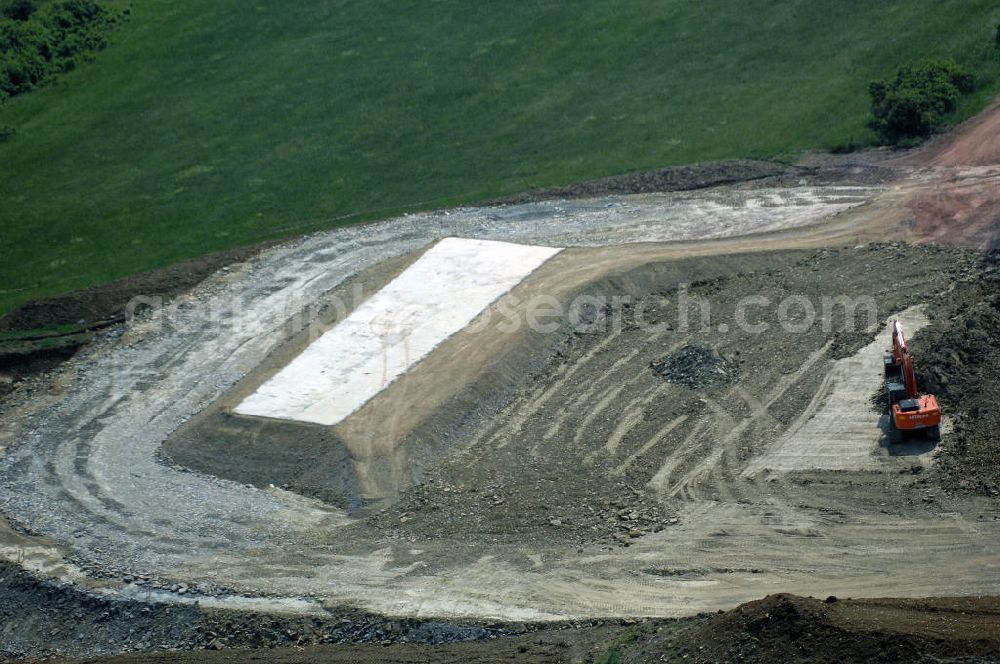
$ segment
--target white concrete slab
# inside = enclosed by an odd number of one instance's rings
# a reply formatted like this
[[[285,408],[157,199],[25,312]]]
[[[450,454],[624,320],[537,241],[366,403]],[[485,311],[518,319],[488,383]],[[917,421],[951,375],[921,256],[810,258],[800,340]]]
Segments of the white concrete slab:
[[[237,406],[235,413],[332,425],[345,419],[426,355],[440,343],[472,322],[478,315],[561,249],[482,240],[445,238],[428,250],[413,264],[329,331],[308,346],[302,353]]]

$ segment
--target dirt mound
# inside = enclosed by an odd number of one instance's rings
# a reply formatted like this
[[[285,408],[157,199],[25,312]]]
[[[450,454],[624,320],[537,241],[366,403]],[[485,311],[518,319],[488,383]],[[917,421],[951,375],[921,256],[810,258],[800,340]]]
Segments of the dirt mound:
[[[981,274],[970,274],[956,285],[949,297],[932,313],[936,325],[915,337],[913,345],[918,381],[922,388],[937,395],[947,415],[954,419],[954,433],[945,438],[937,470],[946,487],[973,491],[982,495],[1000,496],[1000,410],[996,397],[1000,392],[1000,254],[995,253],[984,260]]]
[[[92,338],[89,332],[56,338],[53,343],[30,341],[0,342],[0,397],[12,391],[17,384],[30,377],[40,375],[55,368],[72,356]]]
[[[762,161],[724,161],[658,169],[603,178],[565,186],[543,188],[483,202],[483,205],[502,205],[524,203],[555,199],[579,198],[670,191],[690,190],[780,176],[792,171],[799,175],[800,170],[780,163]]]
[[[991,661],[1000,651],[1000,609],[991,601],[955,599],[915,600],[862,600],[841,602],[832,597],[825,601],[781,594],[745,604],[731,611],[711,617],[689,627],[668,631],[626,651],[623,662],[675,661],[698,662],[850,662]]]
[[[126,305],[135,295],[172,297],[191,288],[222,267],[245,260],[258,253],[265,245],[234,249],[179,263],[157,270],[138,274],[103,285],[83,289],[62,295],[30,301],[0,318],[0,330],[30,330],[72,324],[92,325],[99,322],[112,322],[124,319]]]
[[[653,371],[670,382],[696,390],[714,389],[733,382],[736,377],[737,369],[735,365],[708,347],[700,344],[690,344],[652,364]]]

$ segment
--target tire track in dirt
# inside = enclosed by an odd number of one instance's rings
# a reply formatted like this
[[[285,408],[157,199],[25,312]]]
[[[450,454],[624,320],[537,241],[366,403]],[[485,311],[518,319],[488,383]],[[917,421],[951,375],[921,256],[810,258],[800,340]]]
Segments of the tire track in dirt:
[[[620,363],[616,362],[611,366],[614,371],[626,369],[631,370],[632,376],[623,380],[619,384],[608,387],[595,404],[591,405],[593,393],[588,389],[588,397],[573,401],[574,405],[587,411],[586,419],[577,430],[573,440],[574,444],[581,445],[591,422],[613,405],[614,399],[640,382],[649,381],[648,368],[649,361],[648,357],[654,350],[658,353],[670,353],[676,350],[686,342],[686,337],[673,343],[664,351],[655,349],[654,343],[662,338],[664,333],[656,333],[647,338],[641,347],[629,352]],[[670,392],[671,386],[654,384],[627,399],[629,405],[624,408],[614,427],[605,439],[602,447],[593,449],[584,456],[584,463],[591,465],[601,456],[614,457],[622,442],[641,421],[649,404],[658,397]],[[638,363],[628,364],[642,354],[646,354]],[[605,378],[612,376],[613,372],[609,371]]]
[[[637,450],[631,454],[618,466],[612,470],[611,474],[615,477],[623,475],[636,460],[648,452],[656,445],[667,439],[667,436],[676,428],[682,424],[688,419],[688,415],[682,415],[670,421],[667,425],[663,427]]]
[[[878,414],[871,409],[870,400],[882,383],[882,376],[871,367],[878,367],[888,333],[888,322],[880,326],[879,336],[853,356],[839,360],[826,372],[819,390],[806,409],[809,417],[800,416],[784,434],[762,455],[757,458],[742,471],[746,477],[766,470],[783,471],[802,469],[862,470],[878,468],[878,459],[874,456],[872,432],[877,430]],[[928,323],[920,305],[890,315],[889,320],[900,319],[909,333],[915,333]]]
[[[620,329],[615,331],[607,337],[578,362],[571,365],[562,365],[559,369],[559,376],[545,388],[539,388],[537,395],[522,402],[528,404],[525,408],[519,409],[511,425],[504,427],[503,440],[498,441],[496,436],[487,440],[488,444],[492,444],[499,448],[505,447],[509,441],[509,437],[520,433],[525,423],[532,417],[548,405],[556,393],[563,389],[569,380],[591,362],[613,342],[614,342],[620,333]]]
[[[551,425],[543,436],[543,440],[549,441],[557,435],[572,413],[583,404],[592,401],[597,391],[603,387],[603,383],[595,381],[587,390],[577,396],[571,396],[571,400],[554,419]],[[640,350],[635,350],[628,355],[613,362],[609,367],[606,375],[610,377],[626,366],[633,359],[639,354]]]
[[[769,418],[768,409],[814,367],[828,352],[834,341],[830,340],[823,347],[809,355],[801,366],[793,373],[779,378],[774,386],[759,403],[759,407],[751,410],[751,415],[737,422],[726,408],[717,400],[706,397],[705,403],[713,412],[720,429],[728,432],[703,456],[676,482],[670,483],[670,476],[685,463],[678,464],[663,475],[658,474],[657,485],[666,496],[673,497],[680,495],[690,500],[698,495],[695,485],[698,480],[711,473],[725,460],[730,467],[738,463],[737,447],[742,436],[750,428]],[[726,402],[742,393],[739,388],[734,388],[725,394],[721,401]],[[716,487],[727,491],[729,480]],[[697,451],[697,447],[689,447],[688,453]]]
[[[647,486],[663,494],[669,494],[670,480],[685,460],[699,448],[698,443],[705,431],[710,426],[710,422],[703,417],[691,429],[688,433],[678,444],[675,449],[670,450],[658,470],[647,484]]]
[[[622,441],[629,433],[645,410],[652,402],[668,394],[675,389],[668,382],[661,385],[655,385],[633,398],[628,407],[624,409],[622,417],[618,424],[605,443],[603,449],[608,455],[615,455]],[[658,353],[670,355],[687,342],[687,337],[674,343]],[[628,386],[643,379],[644,374],[647,370],[645,366],[639,366],[633,378],[628,380],[626,384]]]

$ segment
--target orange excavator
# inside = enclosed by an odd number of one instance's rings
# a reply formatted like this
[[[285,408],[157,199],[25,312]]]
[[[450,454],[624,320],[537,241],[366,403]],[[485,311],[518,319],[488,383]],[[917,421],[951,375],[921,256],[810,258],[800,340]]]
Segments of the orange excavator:
[[[914,372],[912,359],[903,334],[901,323],[896,319],[892,325],[892,350],[884,354],[885,382],[889,405],[890,440],[897,442],[908,436],[922,435],[935,442],[940,440],[941,413],[936,397],[930,394],[921,394],[918,389]]]

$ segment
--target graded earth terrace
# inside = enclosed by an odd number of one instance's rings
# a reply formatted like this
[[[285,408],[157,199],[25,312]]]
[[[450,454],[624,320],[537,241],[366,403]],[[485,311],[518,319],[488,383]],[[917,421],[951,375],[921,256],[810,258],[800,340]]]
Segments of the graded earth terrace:
[[[1000,202],[1000,169],[960,158],[986,125],[979,121],[946,145],[896,161],[819,166],[815,177],[753,182],[697,191],[535,202],[415,215],[311,236],[269,248],[97,340],[54,373],[5,400],[0,465],[1,553],[31,571],[63,580],[104,598],[322,617],[349,606],[400,619],[542,621],[604,617],[669,617],[725,608],[775,592],[861,597],[999,594],[1000,569],[991,562],[1000,536],[996,498],[955,481],[963,476],[990,486],[989,468],[962,448],[989,449],[985,401],[947,400],[943,442],[892,445],[879,396],[888,321],[901,319],[942,395],[974,372],[983,385],[995,379],[988,322],[997,270],[987,254]],[[540,298],[564,307],[582,299],[608,303],[584,321],[555,316],[553,325],[507,325]],[[929,201],[952,204],[950,236],[967,246],[932,245],[941,228],[927,224]],[[808,307],[830,298],[871,304],[811,318]],[[755,298],[754,327],[738,324],[746,298]]]

